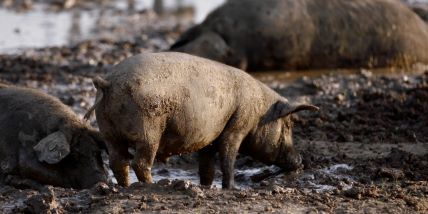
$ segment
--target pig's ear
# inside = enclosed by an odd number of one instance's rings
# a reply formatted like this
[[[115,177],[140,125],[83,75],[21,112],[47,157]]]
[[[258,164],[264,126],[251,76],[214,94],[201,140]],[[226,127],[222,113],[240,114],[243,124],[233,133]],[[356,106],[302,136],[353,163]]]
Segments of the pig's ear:
[[[70,153],[70,145],[67,141],[66,137],[63,132],[59,131],[57,131],[40,140],[37,145],[36,144],[33,148],[35,151],[40,162],[45,162],[49,164],[54,164],[58,163]]]
[[[318,111],[319,109],[319,107],[313,105],[305,104],[291,105],[287,103],[281,102],[276,104],[277,113],[277,118],[281,118],[297,112],[305,110],[314,111]]]

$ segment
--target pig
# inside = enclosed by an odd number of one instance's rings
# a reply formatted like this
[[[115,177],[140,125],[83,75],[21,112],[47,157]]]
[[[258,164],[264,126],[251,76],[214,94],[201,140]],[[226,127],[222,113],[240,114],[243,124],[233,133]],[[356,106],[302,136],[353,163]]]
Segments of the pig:
[[[184,32],[170,48],[171,51],[177,51],[191,54],[215,60],[245,70],[288,70],[311,69],[376,67],[399,66],[407,66],[420,62],[428,64],[428,25],[406,5],[396,0],[330,0],[326,1],[314,0],[235,0],[227,2],[209,14],[203,22]]]
[[[93,109],[100,129],[108,147],[110,166],[119,185],[129,186],[129,148],[136,149],[131,165],[140,182],[152,182],[151,169],[155,158],[162,161],[173,155],[195,152],[199,153],[199,166],[200,184],[208,186],[212,184],[214,176],[214,157],[219,154],[223,176],[222,187],[226,189],[234,188],[234,163],[238,152],[249,155],[267,164],[274,164],[288,171],[295,170],[302,167],[300,154],[294,149],[292,141],[292,122],[289,115],[302,110],[319,110],[314,106],[305,104],[295,105],[243,71],[214,61],[182,53],[171,52],[145,53],[128,58],[114,67],[104,78],[98,77],[94,78],[93,83],[97,90],[95,105],[86,113],[85,118],[89,118]]]
[[[51,185],[77,189],[88,188],[97,183],[107,181],[107,173],[101,155],[106,149],[104,141],[101,137],[100,133],[80,119],[72,110],[57,99],[34,89],[19,87],[0,83],[0,181],[13,186],[38,189],[45,185]]]

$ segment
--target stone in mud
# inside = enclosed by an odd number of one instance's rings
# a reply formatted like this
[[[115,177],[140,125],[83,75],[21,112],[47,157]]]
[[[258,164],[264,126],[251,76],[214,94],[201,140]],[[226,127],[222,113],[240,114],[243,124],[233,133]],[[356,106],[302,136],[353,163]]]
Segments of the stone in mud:
[[[167,179],[162,179],[158,181],[157,184],[161,186],[168,186],[172,184],[171,180]]]
[[[104,143],[98,132],[78,118],[74,112],[55,98],[33,89],[24,88],[1,84],[0,85],[0,181],[18,187],[25,187],[40,188],[43,183],[57,186],[79,188],[88,188],[100,181],[106,181],[107,175],[101,156],[102,151],[105,147]]]
[[[378,177],[381,178],[386,178],[390,179],[395,180],[401,179],[405,177],[403,170],[399,169],[389,168],[383,167],[381,168],[380,168],[377,174]]]
[[[189,189],[191,186],[191,182],[186,180],[177,180],[172,183],[174,189],[182,191],[185,190]]]
[[[347,197],[359,200],[363,197],[362,196],[361,189],[356,187],[352,187],[354,188],[351,188],[343,192],[343,194]]]
[[[107,195],[118,192],[118,191],[115,187],[111,186],[104,182],[98,182],[97,184],[92,187],[92,193],[98,195]]]
[[[143,182],[152,182],[151,168],[155,159],[164,160],[173,155],[199,151],[199,172],[202,184],[210,187],[214,178],[215,155],[219,152],[223,179],[223,188],[234,188],[234,164],[238,152],[249,155],[269,165],[274,164],[287,171],[291,171],[301,168],[301,157],[294,149],[291,136],[292,128],[291,115],[302,110],[317,111],[317,107],[305,104],[295,105],[243,71],[202,58],[181,53],[164,52],[166,53],[147,53],[132,57],[115,66],[105,79],[95,77],[94,82],[97,92],[95,104],[87,114],[87,118],[95,108],[97,121],[109,148],[110,165],[119,184],[125,186],[129,185],[129,147],[136,148],[132,166],[139,180]]]
[[[204,191],[199,187],[192,185],[191,187],[186,190],[186,194],[187,194],[192,197],[194,198],[198,197],[201,198],[205,197]]]
[[[222,6],[210,13],[202,23],[193,27],[186,32],[171,46],[170,50],[188,53],[208,58],[246,70],[301,69],[333,68],[342,67],[368,67],[405,66],[419,62],[428,63],[428,25],[403,3],[391,0],[331,0],[327,1],[311,0],[288,1],[284,0],[237,0],[227,2]]]

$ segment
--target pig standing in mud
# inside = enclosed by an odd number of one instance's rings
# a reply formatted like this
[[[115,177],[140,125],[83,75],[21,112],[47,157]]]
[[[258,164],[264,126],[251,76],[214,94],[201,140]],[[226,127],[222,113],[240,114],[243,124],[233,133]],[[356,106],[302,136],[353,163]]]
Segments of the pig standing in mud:
[[[211,59],[246,70],[293,69],[307,69],[349,67],[359,67],[406,66],[417,62],[428,63],[428,25],[404,4],[396,0],[238,0],[227,2],[222,6],[210,13],[202,23],[193,27],[186,32],[171,46],[171,50],[187,53]]]
[[[293,148],[290,114],[303,110],[317,110],[317,107],[309,105],[292,105],[284,98],[254,78],[242,71],[210,60],[181,53],[146,53],[129,58],[119,64],[104,78],[94,78],[94,84],[97,89],[97,96],[95,104],[85,116],[87,118],[94,108],[101,133],[105,137],[110,157],[110,165],[119,184],[125,186],[129,185],[129,147],[135,148],[136,152],[132,162],[132,167],[140,181],[152,183],[151,168],[155,158],[163,160],[172,155],[199,151],[200,158],[199,167],[201,185],[211,185],[214,177],[214,158],[217,152],[220,154],[221,168],[223,175],[223,188],[234,188],[234,164],[238,151],[258,159],[267,164],[274,164],[286,170],[294,170],[301,167],[301,157]]]
[[[100,181],[107,181],[107,176],[101,156],[102,148],[106,148],[98,132],[83,122],[73,113],[71,109],[55,98],[32,89],[22,88],[0,84],[0,181],[16,186],[23,186],[37,188],[42,184],[46,184],[65,187],[82,188],[88,188]]]

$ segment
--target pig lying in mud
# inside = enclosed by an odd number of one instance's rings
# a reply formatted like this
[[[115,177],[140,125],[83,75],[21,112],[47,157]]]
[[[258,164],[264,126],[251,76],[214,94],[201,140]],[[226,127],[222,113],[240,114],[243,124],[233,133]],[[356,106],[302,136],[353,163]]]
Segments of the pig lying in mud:
[[[70,108],[63,104],[57,99],[33,89],[23,88],[0,84],[0,181],[14,186],[38,188],[43,184],[76,188],[88,188],[100,181],[107,181],[107,176],[101,156],[102,149],[106,148],[104,143],[99,133],[79,119]]]
[[[129,147],[135,148],[135,155],[131,164],[140,182],[152,182],[151,169],[155,158],[163,160],[173,155],[199,151],[199,167],[200,181],[202,185],[211,185],[214,177],[214,159],[217,152],[219,153],[223,177],[222,188],[234,188],[234,164],[238,151],[251,156],[267,164],[274,164],[291,171],[301,167],[301,156],[293,149],[292,136],[292,125],[290,114],[303,110],[317,110],[317,107],[309,105],[291,105],[286,99],[243,71],[206,59],[181,53],[165,52],[167,53],[147,53],[132,57],[115,66],[105,79],[98,77],[93,81],[97,91],[96,103],[84,117],[89,118],[91,110],[95,109],[97,121],[101,132],[106,141],[110,157],[110,165],[119,184],[125,186],[129,185]]]
[[[428,63],[428,25],[404,4],[395,0],[330,0],[326,1],[312,0],[235,0],[228,2],[209,14],[205,20],[187,31],[171,46],[171,50],[193,54],[218,61],[246,70],[295,69],[304,69],[360,67],[406,66],[419,62]]]

